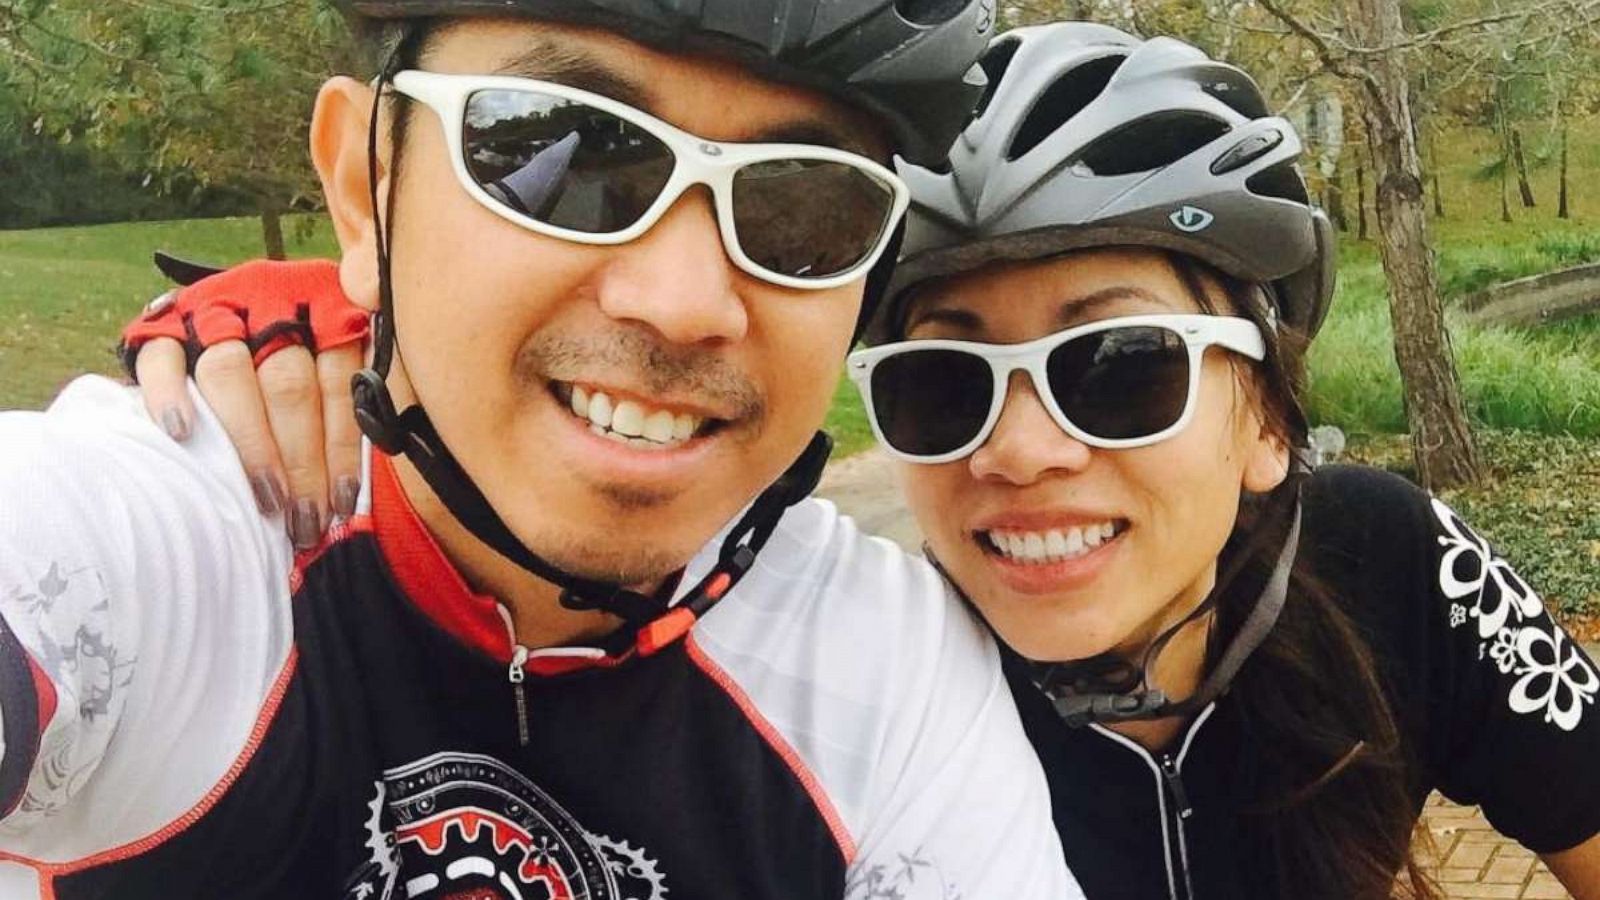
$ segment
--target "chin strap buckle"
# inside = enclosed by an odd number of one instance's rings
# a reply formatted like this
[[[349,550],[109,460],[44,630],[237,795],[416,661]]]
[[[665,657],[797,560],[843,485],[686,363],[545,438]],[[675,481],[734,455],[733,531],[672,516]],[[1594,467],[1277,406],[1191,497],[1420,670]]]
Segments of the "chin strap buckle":
[[[1127,694],[1068,694],[1051,696],[1051,701],[1058,714],[1069,727],[1079,728],[1091,723],[1122,722],[1158,718],[1168,705],[1168,698],[1159,688],[1146,691]]]
[[[757,552],[749,546],[740,544],[690,592],[678,606],[641,628],[637,634],[634,649],[641,656],[651,656],[685,636],[702,616],[731,590],[753,566]]]
[[[365,368],[354,375],[351,382],[355,417],[362,432],[380,451],[390,456],[398,456],[406,447],[406,434],[383,376],[373,369]]]

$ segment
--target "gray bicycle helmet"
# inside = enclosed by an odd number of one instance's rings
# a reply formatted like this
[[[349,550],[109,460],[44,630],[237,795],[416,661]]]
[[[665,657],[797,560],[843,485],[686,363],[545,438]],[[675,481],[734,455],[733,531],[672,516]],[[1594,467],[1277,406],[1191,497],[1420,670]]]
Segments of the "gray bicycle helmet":
[[[996,38],[981,63],[991,83],[973,118],[951,150],[948,169],[900,168],[914,195],[901,262],[867,338],[875,342],[896,338],[904,291],[926,280],[973,270],[991,262],[1042,258],[1077,248],[1119,245],[1149,246],[1185,252],[1241,279],[1270,286],[1279,319],[1310,337],[1320,328],[1333,292],[1335,269],[1334,236],[1326,215],[1312,207],[1296,161],[1303,146],[1287,120],[1270,116],[1260,90],[1247,74],[1170,37],[1142,40],[1111,27],[1082,22],[1019,28]]]
[[[445,15],[519,16],[603,28],[667,50],[709,53],[734,60],[764,77],[817,89],[866,110],[886,125],[901,156],[918,164],[939,164],[984,89],[983,71],[974,64],[992,33],[995,0],[341,0],[341,7],[358,18],[391,19]]]

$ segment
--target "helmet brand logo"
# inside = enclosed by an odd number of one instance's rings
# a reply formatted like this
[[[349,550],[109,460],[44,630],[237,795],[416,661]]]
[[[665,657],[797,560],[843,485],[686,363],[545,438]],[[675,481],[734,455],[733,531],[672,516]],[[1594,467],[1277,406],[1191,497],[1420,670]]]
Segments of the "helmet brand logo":
[[[716,157],[722,155],[722,149],[717,145],[710,143],[702,143],[701,149],[707,156]]]
[[[1170,215],[1169,219],[1176,228],[1187,233],[1194,233],[1202,231],[1209,227],[1215,220],[1215,216],[1207,211],[1197,207],[1185,205]]]

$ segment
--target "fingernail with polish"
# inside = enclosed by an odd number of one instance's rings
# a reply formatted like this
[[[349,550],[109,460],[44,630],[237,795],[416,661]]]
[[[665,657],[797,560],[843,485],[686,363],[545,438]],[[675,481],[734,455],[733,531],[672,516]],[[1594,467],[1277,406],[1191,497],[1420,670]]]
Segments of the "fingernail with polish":
[[[174,440],[180,442],[186,441],[190,437],[191,431],[187,419],[178,407],[167,407],[161,415],[161,423],[167,434]]]
[[[310,498],[299,498],[293,508],[290,519],[290,538],[297,549],[312,549],[321,541],[321,517],[315,501]]]
[[[249,481],[254,497],[262,514],[268,516],[275,515],[283,509],[283,492],[276,480],[270,475],[263,472],[250,476]]]
[[[340,517],[349,517],[354,515],[360,491],[360,482],[358,478],[353,476],[342,476],[337,479],[334,494],[334,510]]]

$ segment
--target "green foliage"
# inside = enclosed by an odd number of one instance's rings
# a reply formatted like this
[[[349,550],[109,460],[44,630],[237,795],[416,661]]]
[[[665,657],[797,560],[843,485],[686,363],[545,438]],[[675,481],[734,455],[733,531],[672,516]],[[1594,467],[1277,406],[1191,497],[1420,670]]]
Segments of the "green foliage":
[[[85,224],[229,214],[244,211],[238,196],[223,190],[203,188],[192,180],[175,177],[166,190],[160,190],[141,173],[124,170],[109,155],[81,141],[62,143],[49,134],[36,133],[26,110],[12,87],[0,82],[0,185],[0,228],[30,228],[62,224]]]
[[[1531,239],[1519,234],[1516,240],[1498,244],[1460,244],[1447,247],[1436,255],[1442,297],[1449,301],[1483,290],[1495,284],[1565,268],[1600,261],[1600,235],[1584,230],[1535,232]]]
[[[856,386],[846,377],[841,377],[826,423],[824,427],[835,441],[833,458],[841,459],[871,447],[876,441],[867,420],[863,402]]]
[[[1557,268],[1562,268],[1600,261],[1600,234],[1585,232],[1554,232],[1540,235],[1535,244],[1536,251],[1547,259]]]
[[[1600,439],[1600,316],[1590,316],[1551,326],[1528,329],[1479,328],[1451,318],[1452,341],[1470,419],[1477,426]],[[1388,314],[1386,285],[1373,249],[1347,245],[1339,293],[1328,322],[1311,351],[1309,409],[1312,419],[1359,433],[1404,433],[1407,427]],[[1560,268],[1591,252],[1600,251],[1599,242],[1583,225],[1545,226],[1540,232],[1498,225],[1438,223],[1442,284],[1447,295],[1457,295],[1503,280]],[[1496,244],[1478,238],[1486,232],[1498,236]]]
[[[129,173],[145,186],[192,201],[197,188],[245,199],[250,208],[283,210],[316,204],[316,183],[305,150],[312,96],[342,50],[343,28],[321,0],[231,0],[209,4],[68,0],[20,6],[0,7],[0,51],[0,84],[12,85],[41,132],[65,144],[85,137],[111,169]]]

